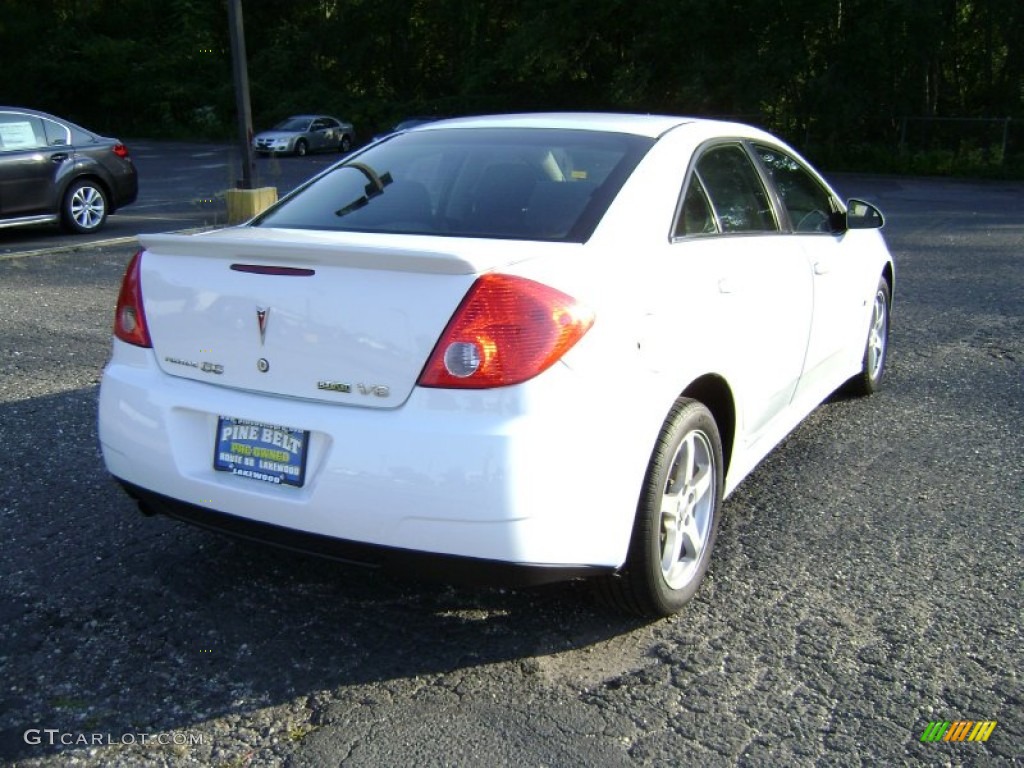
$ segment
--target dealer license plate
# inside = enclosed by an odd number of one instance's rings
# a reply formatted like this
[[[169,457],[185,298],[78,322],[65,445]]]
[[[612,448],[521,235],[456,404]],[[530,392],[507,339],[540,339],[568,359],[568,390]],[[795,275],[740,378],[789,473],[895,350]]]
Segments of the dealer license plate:
[[[222,416],[218,420],[213,466],[215,470],[228,472],[240,476],[277,485],[290,485],[300,487],[304,484],[309,431]]]

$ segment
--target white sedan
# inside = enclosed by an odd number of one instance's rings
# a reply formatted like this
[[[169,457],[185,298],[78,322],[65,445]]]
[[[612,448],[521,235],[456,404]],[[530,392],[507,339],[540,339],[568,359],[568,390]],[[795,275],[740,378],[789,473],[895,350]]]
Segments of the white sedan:
[[[165,513],[202,526],[350,561],[485,583],[525,584],[592,576],[617,606],[649,617],[676,612],[695,594],[708,567],[724,498],[813,409],[839,387],[870,394],[879,384],[885,368],[894,271],[877,208],[861,200],[843,201],[798,153],[766,132],[738,124],[668,116],[601,114],[535,114],[444,120],[394,135],[335,165],[246,225],[195,235],[147,235],[126,273],[117,306],[113,352],[100,386],[99,429],[105,465],[146,512]]]

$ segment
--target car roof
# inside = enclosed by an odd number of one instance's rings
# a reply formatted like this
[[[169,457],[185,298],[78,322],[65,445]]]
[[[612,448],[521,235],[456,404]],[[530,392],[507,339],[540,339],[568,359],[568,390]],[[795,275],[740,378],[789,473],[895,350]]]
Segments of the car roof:
[[[659,138],[667,132],[685,126],[700,126],[706,130],[717,126],[723,129],[729,128],[728,133],[761,133],[756,129],[739,124],[694,117],[644,114],[581,112],[553,112],[491,115],[444,119],[415,127],[417,131],[441,130],[455,128],[543,128],[587,130],[631,134],[653,138]]]
[[[0,111],[13,111],[22,112],[38,116],[53,117],[47,113],[42,112],[29,108],[17,106],[0,105]]]
[[[6,111],[19,112],[37,117],[46,118],[64,123],[73,124],[70,120],[42,111],[24,107],[0,105],[0,111]]]

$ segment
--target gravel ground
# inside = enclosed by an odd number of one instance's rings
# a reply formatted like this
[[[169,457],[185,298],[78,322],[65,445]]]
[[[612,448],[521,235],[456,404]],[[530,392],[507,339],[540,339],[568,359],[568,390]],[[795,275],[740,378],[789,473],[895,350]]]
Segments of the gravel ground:
[[[175,522],[141,516],[103,471],[95,430],[97,383],[108,353],[112,307],[131,248],[106,248],[0,261],[0,534],[0,764],[24,766],[376,766],[385,765],[664,766],[1024,765],[1021,518],[1024,491],[1024,185],[851,178],[844,185],[870,191],[890,217],[886,231],[898,268],[891,365],[884,391],[864,401],[836,398],[820,407],[728,500],[709,579],[695,601],[677,617],[647,624],[598,607],[579,583],[519,591],[461,589],[415,582],[226,539]],[[919,737],[932,720],[998,721],[986,743],[922,743]]]

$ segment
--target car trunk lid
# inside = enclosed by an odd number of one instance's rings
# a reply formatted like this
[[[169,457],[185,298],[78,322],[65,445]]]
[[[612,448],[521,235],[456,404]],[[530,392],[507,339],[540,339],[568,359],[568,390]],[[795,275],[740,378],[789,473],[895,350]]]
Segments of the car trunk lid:
[[[144,309],[158,363],[166,374],[216,385],[272,395],[375,408],[397,407],[408,397],[436,341],[477,275],[505,259],[475,259],[459,254],[456,240],[448,250],[438,249],[438,238],[394,238],[384,246],[379,237],[289,230],[238,228],[196,236],[147,235],[140,238],[144,247],[141,276]]]

